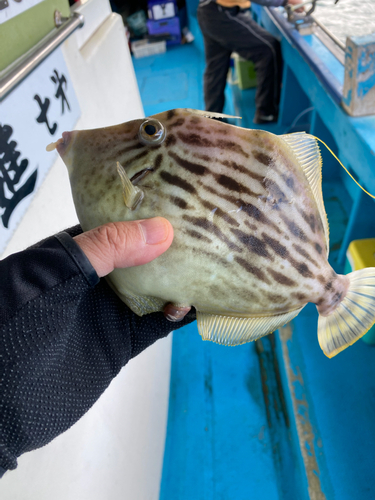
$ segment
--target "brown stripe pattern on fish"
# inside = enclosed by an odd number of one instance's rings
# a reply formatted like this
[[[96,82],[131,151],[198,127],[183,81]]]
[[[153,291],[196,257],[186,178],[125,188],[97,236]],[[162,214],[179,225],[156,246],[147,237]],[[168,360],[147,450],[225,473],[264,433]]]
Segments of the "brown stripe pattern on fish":
[[[234,345],[258,338],[274,330],[296,315],[309,302],[315,303],[325,324],[324,331],[319,328],[319,341],[328,356],[334,355],[365,333],[375,320],[374,306],[366,305],[363,314],[356,308],[356,328],[351,308],[341,309],[351,289],[350,277],[337,275],[328,263],[328,226],[321,190],[321,159],[316,140],[311,136],[302,133],[279,136],[260,130],[249,130],[231,126],[204,116],[203,112],[191,110],[172,110],[153,116],[102,129],[65,133],[58,144],[58,150],[69,170],[74,200],[80,222],[85,230],[112,221],[144,219],[158,215],[166,217],[174,227],[174,240],[169,250],[154,261],[136,268],[116,269],[108,278],[113,288],[126,304],[140,315],[162,309],[168,301],[178,306],[193,306],[197,309],[198,327],[203,337],[225,344]],[[357,279],[366,281],[366,291],[372,290],[375,273],[370,271]],[[349,334],[342,334],[348,321],[353,323]]]

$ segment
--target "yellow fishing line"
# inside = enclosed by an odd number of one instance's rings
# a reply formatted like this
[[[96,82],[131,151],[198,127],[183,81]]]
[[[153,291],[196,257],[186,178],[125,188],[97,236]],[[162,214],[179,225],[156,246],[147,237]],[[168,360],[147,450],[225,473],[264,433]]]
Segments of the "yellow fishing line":
[[[322,140],[317,137],[314,136],[316,140],[317,140],[323,144],[344,169],[347,173],[358,186],[368,195],[374,199],[375,199],[375,196],[370,193],[363,188],[350,173],[347,169],[333,152]]]

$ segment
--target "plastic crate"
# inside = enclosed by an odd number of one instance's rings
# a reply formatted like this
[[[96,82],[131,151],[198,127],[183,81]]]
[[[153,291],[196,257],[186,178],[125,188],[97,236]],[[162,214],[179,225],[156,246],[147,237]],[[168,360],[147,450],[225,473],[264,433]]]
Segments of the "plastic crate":
[[[351,242],[346,253],[345,274],[368,267],[375,267],[375,237],[370,239],[355,240]],[[369,344],[375,344],[375,324],[362,338],[363,341]]]
[[[177,6],[175,1],[171,0],[162,2],[159,0],[148,0],[148,15],[149,19],[154,20],[158,20],[175,17],[177,14]]]
[[[146,22],[147,20],[145,12],[141,10],[127,17],[126,22],[129,28],[135,36],[141,36],[147,33],[147,26]]]
[[[132,52],[135,58],[140,58],[162,53],[166,52],[166,41],[153,42],[149,42],[146,40],[140,40],[132,43],[131,46]]]
[[[167,46],[181,43],[181,34],[179,18],[174,16],[173,18],[155,21],[151,20],[147,21],[148,31],[150,35],[163,35],[168,36],[167,42]]]
[[[244,59],[237,54],[233,54],[234,64],[235,71],[237,76],[237,82],[240,89],[243,90],[256,87],[257,85],[257,81],[255,67],[253,62],[248,60]]]

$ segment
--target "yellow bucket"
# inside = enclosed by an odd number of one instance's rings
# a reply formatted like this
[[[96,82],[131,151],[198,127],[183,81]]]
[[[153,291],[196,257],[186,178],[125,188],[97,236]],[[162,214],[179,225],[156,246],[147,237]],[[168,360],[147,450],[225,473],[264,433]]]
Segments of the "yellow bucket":
[[[350,243],[346,255],[345,274],[368,267],[375,267],[375,238],[355,240]],[[363,341],[369,344],[375,344],[375,324],[362,338]]]

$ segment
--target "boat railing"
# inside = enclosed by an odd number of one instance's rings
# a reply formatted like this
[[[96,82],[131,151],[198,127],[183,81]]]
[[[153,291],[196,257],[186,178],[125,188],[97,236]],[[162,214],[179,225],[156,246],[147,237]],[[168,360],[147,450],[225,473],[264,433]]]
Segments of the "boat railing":
[[[299,31],[305,33],[314,33],[320,40],[335,56],[343,65],[345,60],[345,44],[337,37],[320,21],[313,14],[318,3],[317,0],[307,0],[295,5],[287,5],[286,10],[288,22],[292,24]],[[310,4],[310,8],[306,10],[306,9]],[[304,12],[299,12],[301,8]],[[336,0],[335,4],[339,2]]]
[[[78,28],[82,27],[84,23],[84,18],[82,14],[78,13],[73,13],[71,17],[65,18],[61,17],[59,11],[55,11],[55,28],[37,44],[7,68],[0,73],[0,102],[23,80],[44,60]]]

